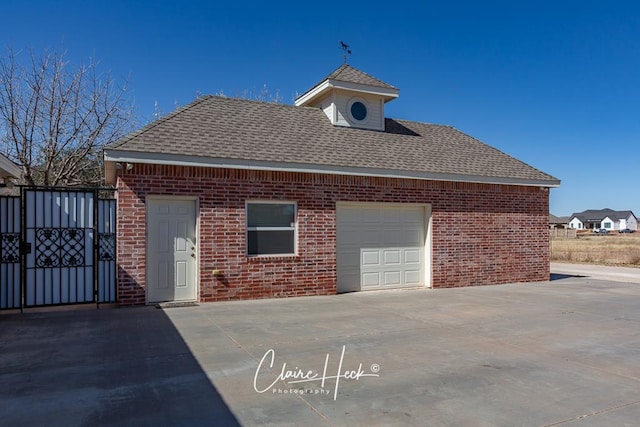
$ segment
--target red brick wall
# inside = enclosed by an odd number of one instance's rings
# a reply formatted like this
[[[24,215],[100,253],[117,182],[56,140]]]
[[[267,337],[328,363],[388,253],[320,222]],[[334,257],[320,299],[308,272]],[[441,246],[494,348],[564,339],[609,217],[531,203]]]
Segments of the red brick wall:
[[[199,197],[199,246],[200,300],[207,301],[331,294],[336,293],[336,201],[428,203],[432,205],[432,283],[435,288],[549,280],[548,192],[532,187],[347,176],[152,165],[135,165],[131,171],[120,170],[118,180],[118,227],[119,299],[122,304],[143,304],[145,300],[145,196],[150,195],[186,195]],[[298,209],[298,255],[290,257],[251,258],[246,256],[245,235],[245,203],[247,199],[296,201]],[[213,276],[212,269],[220,270],[223,275]]]

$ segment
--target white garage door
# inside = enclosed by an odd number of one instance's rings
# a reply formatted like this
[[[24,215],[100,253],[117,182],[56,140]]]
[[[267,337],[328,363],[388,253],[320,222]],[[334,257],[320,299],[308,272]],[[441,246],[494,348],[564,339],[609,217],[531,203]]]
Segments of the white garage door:
[[[421,206],[382,205],[360,205],[338,206],[337,213],[337,282],[338,292],[346,292],[390,288],[423,286],[425,282],[425,208]]]

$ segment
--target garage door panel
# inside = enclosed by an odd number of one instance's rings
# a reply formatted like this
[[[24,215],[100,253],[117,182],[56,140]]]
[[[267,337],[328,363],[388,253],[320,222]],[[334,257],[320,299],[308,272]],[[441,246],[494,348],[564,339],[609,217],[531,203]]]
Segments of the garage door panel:
[[[419,270],[410,270],[404,272],[404,283],[411,286],[418,286],[422,284],[422,272]]]
[[[365,267],[372,266],[376,266],[376,267],[380,265],[380,252],[377,250],[362,250],[362,266]]]
[[[422,262],[422,251],[419,249],[408,249],[404,251],[404,263],[407,264],[418,264]]]
[[[377,211],[379,220],[382,222],[385,222],[391,224],[398,224],[402,221],[401,220],[400,216],[397,210],[391,209],[382,209]]]
[[[386,271],[383,273],[384,279],[384,283],[383,281],[384,286],[398,286],[402,285],[402,273],[399,271]]]
[[[399,231],[399,235],[401,236],[402,242],[404,242],[404,246],[422,246],[424,240],[422,236],[423,234],[423,227],[415,227]]]
[[[381,284],[380,277],[380,273],[378,272],[363,272],[362,275],[362,287],[365,288],[369,287],[370,288],[372,287],[379,288]]]
[[[401,264],[401,260],[402,256],[401,255],[402,251],[398,250],[384,250],[384,264],[385,266],[392,265],[397,265]]]
[[[391,246],[403,246],[406,242],[407,235],[400,229],[391,229],[389,230],[385,230],[381,232],[381,237],[378,241],[378,245]]]
[[[388,287],[424,286],[425,261],[424,252],[425,230],[424,208],[417,206],[386,206],[382,204],[378,206],[359,206],[339,207],[337,215],[338,258],[337,262],[338,272],[338,291],[343,292],[356,290],[381,289]]]
[[[346,224],[351,223],[356,223],[359,221],[359,217],[358,219],[359,212],[357,210],[353,209],[345,209],[341,211],[340,216],[341,216],[340,220],[344,223]]]
[[[355,224],[345,224],[345,227],[353,227],[354,229],[355,230],[346,230],[342,232],[343,236],[342,236],[345,242],[349,242],[348,244],[350,245],[360,241],[359,240],[362,238],[361,232],[355,229],[358,226]]]
[[[374,287],[382,288],[387,287],[418,286],[422,284],[423,270],[422,260],[423,252],[423,248],[397,248],[379,249],[367,248],[362,250],[362,261],[359,267],[362,274],[362,279],[363,287],[371,288]],[[379,280],[373,280],[373,273],[380,274]]]

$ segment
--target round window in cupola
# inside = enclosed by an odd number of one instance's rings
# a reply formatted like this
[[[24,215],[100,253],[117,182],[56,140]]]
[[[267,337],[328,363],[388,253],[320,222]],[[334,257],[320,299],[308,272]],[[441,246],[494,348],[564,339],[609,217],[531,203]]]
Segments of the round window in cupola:
[[[352,122],[365,122],[368,118],[368,110],[367,105],[365,100],[359,97],[351,98],[347,104],[347,109],[349,117]]]
[[[351,104],[350,111],[353,118],[358,121],[362,121],[366,119],[367,115],[367,108],[365,104],[360,101],[356,101]]]

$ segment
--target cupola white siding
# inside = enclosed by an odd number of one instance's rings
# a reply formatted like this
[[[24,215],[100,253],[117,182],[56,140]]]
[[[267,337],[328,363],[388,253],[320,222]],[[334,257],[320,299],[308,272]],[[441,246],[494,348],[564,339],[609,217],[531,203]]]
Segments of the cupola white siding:
[[[310,106],[321,108],[333,125],[348,127],[355,127],[363,129],[380,130],[384,130],[384,101],[378,96],[340,90],[335,90],[317,102],[317,104]],[[363,103],[368,111],[365,120],[356,120],[349,111],[351,105],[354,101]]]
[[[333,98],[335,107],[337,114],[336,120],[334,124],[340,126],[355,127],[376,130],[384,130],[384,116],[383,101],[378,97],[359,93],[342,91],[336,91]],[[366,106],[367,114],[364,120],[359,121],[353,118],[349,110],[352,102],[361,102]]]
[[[326,79],[307,92],[296,99],[295,105],[313,107],[321,109],[334,126],[351,127],[381,131],[385,131],[384,104],[398,97],[398,90],[395,88],[345,64],[333,73]],[[351,107],[356,103],[356,115]]]

